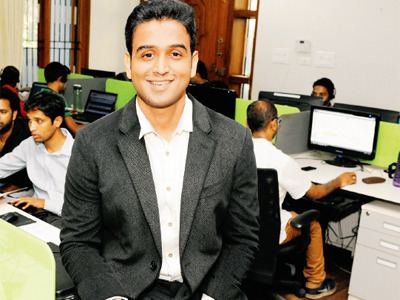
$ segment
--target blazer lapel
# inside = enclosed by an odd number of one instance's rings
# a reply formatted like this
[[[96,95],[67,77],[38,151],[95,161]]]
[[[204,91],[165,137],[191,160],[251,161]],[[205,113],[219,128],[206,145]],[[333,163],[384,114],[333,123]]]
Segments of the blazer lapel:
[[[128,105],[125,107],[120,124],[120,130],[123,134],[120,138],[118,144],[119,149],[127,167],[132,182],[142,207],[145,217],[153,235],[154,240],[161,257],[161,238],[159,218],[159,213],[156,194],[149,160],[147,154],[144,141],[138,139],[140,131],[140,125],[136,113],[135,101],[130,101]]]
[[[193,131],[190,136],[187,155],[183,185],[181,197],[180,246],[181,255],[184,251],[191,227],[202,189],[215,149],[215,141],[208,135],[211,131],[211,128],[207,112],[205,108],[195,100],[193,100]]]

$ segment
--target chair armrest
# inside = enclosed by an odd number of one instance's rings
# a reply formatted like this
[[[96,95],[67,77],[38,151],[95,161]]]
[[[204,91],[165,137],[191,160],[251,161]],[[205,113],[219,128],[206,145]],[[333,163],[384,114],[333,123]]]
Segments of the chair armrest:
[[[320,214],[318,210],[312,209],[310,210],[309,210],[300,214],[291,220],[290,225],[291,223],[291,226],[297,229],[300,229],[308,225],[313,221],[318,219]]]

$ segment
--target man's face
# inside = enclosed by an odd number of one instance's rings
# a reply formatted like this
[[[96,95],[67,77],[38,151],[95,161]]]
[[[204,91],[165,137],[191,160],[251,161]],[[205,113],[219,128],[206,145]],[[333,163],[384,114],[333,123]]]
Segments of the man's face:
[[[17,115],[17,111],[13,112],[10,106],[10,103],[8,99],[0,99],[0,135],[4,134],[10,130]]]
[[[317,86],[314,86],[312,95],[314,96],[321,97],[323,97],[322,98],[324,102],[329,100],[329,93],[325,86],[315,85]]]
[[[58,127],[57,124],[58,124],[57,120],[58,116],[52,123],[50,117],[46,116],[42,111],[38,110],[32,110],[27,112],[27,116],[29,121],[29,127],[32,136],[35,142],[45,142],[52,138]]]
[[[152,108],[165,108],[173,105],[185,98],[185,92],[191,77],[195,75],[198,58],[197,50],[191,55],[190,44],[190,37],[184,26],[177,21],[168,19],[166,20],[152,20],[138,25],[134,31],[132,43],[132,56],[130,57],[128,53],[125,56],[125,61],[128,77],[131,77],[133,83],[137,91],[138,99],[144,102],[148,106]]]

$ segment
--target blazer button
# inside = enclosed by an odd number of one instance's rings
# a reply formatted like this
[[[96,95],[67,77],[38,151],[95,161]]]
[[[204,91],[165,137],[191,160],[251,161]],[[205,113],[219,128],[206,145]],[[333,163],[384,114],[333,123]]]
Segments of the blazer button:
[[[153,272],[154,271],[157,269],[157,264],[153,259],[153,262],[152,260],[150,264],[150,268]]]

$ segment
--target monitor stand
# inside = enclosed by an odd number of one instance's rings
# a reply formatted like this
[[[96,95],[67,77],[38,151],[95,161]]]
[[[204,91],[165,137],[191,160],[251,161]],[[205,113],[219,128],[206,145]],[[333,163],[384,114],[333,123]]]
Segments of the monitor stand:
[[[337,155],[334,160],[325,160],[326,163],[332,165],[340,167],[351,168],[355,168],[359,163],[356,161],[345,157],[341,155]]]

